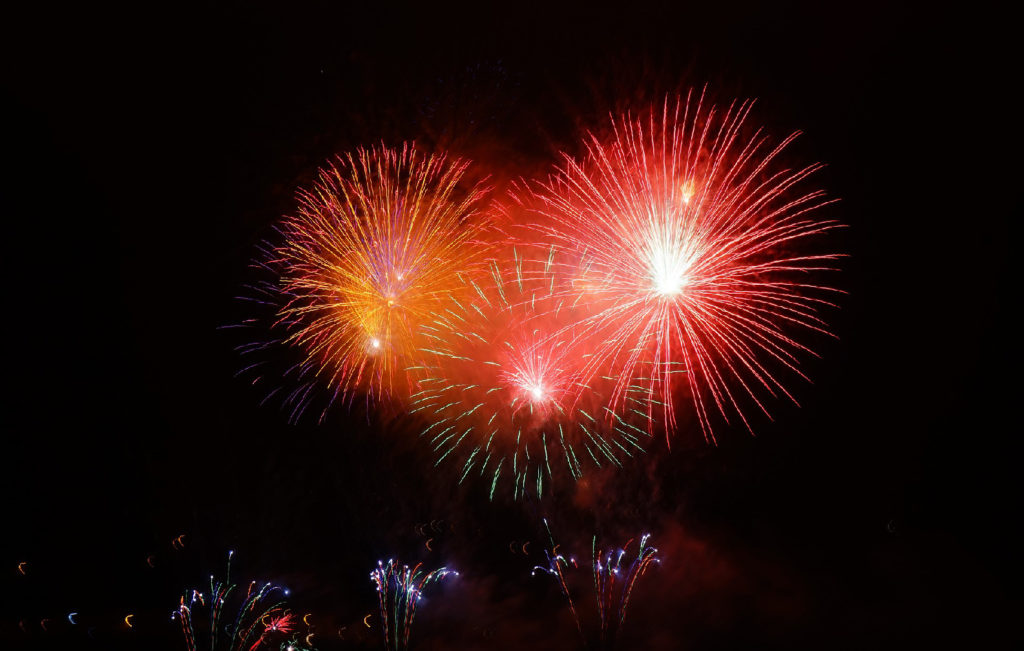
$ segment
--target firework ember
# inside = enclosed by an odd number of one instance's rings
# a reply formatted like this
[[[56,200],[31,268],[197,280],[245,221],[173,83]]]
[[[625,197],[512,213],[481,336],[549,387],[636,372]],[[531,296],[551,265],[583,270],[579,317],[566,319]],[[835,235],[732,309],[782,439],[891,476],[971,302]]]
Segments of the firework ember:
[[[610,137],[590,136],[584,161],[567,157],[550,179],[518,197],[535,215],[532,231],[569,259],[575,295],[589,305],[593,313],[571,327],[595,345],[578,382],[604,374],[618,378],[609,404],[614,412],[632,386],[646,386],[651,410],[661,404],[668,434],[676,428],[675,388],[686,386],[704,435],[713,442],[712,413],[738,416],[749,430],[749,402],[767,415],[766,395],[793,397],[783,384],[785,372],[804,377],[799,360],[812,352],[800,339],[800,334],[829,331],[820,314],[837,291],[814,280],[815,273],[833,269],[837,254],[801,252],[817,237],[841,225],[816,216],[830,202],[820,190],[802,190],[805,180],[822,166],[815,164],[793,170],[783,167],[781,155],[797,134],[773,145],[760,129],[749,133],[745,126],[753,102],[732,103],[724,112],[706,104],[703,94],[670,101],[645,116],[614,118]]]

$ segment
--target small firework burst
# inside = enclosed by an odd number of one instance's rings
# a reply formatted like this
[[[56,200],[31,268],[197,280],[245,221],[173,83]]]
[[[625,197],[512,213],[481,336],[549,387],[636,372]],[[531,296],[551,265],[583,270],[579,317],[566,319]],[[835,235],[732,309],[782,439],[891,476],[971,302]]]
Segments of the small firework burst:
[[[572,478],[579,479],[588,465],[619,465],[624,458],[642,450],[649,410],[637,407],[643,399],[627,393],[626,402],[633,412],[628,416],[608,411],[602,391],[612,388],[603,378],[593,378],[587,386],[579,386],[574,379],[587,354],[586,342],[579,340],[571,326],[578,318],[578,307],[567,301],[550,257],[524,258],[513,248],[512,259],[504,265],[492,259],[490,277],[464,280],[471,290],[452,300],[421,329],[423,364],[415,369],[418,387],[411,396],[410,412],[430,422],[422,433],[434,449],[438,464],[452,456],[461,460],[460,482],[472,473],[489,478],[491,498],[504,477],[511,480],[514,497],[524,496],[528,489],[543,495],[545,483],[557,475],[556,467],[567,469]]]

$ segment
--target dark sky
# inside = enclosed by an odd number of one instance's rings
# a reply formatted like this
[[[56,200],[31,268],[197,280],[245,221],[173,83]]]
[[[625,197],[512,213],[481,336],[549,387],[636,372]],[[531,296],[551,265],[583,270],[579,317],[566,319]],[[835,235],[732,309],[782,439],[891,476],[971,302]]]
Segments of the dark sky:
[[[3,174],[5,313],[0,643],[6,649],[182,649],[179,628],[169,617],[182,591],[223,570],[227,549],[236,549],[236,577],[279,581],[291,587],[295,611],[312,613],[320,649],[375,648],[379,641],[360,622],[376,605],[367,572],[379,557],[452,564],[464,575],[435,592],[418,617],[413,639],[420,649],[575,648],[577,635],[552,583],[529,574],[541,558],[544,516],[561,543],[585,558],[594,532],[611,544],[650,530],[664,560],[637,588],[621,648],[735,649],[1007,647],[1020,642],[1019,429],[1011,380],[1020,346],[1009,337],[1011,221],[1020,216],[1019,59],[1006,33],[1010,18],[967,2],[952,12],[888,3],[649,4],[472,6],[440,11],[433,3],[192,6],[181,2],[7,8],[2,30]],[[776,133],[805,132],[793,155],[829,163],[819,182],[842,201],[833,212],[850,227],[837,242],[850,253],[839,282],[849,293],[833,321],[839,340],[816,342],[823,358],[807,365],[814,383],[796,387],[802,409],[779,404],[755,437],[727,429],[712,448],[693,429],[634,465],[538,503],[489,503],[479,486],[458,490],[401,425],[358,408],[296,425],[239,377],[238,333],[218,328],[247,317],[238,300],[255,247],[328,157],[356,146],[412,139],[489,163],[499,179],[543,170],[610,111],[707,82],[721,97],[759,97],[755,119]],[[510,553],[510,543],[532,541],[528,556]],[[432,553],[419,525],[433,522]],[[170,542],[185,533],[184,551]]]

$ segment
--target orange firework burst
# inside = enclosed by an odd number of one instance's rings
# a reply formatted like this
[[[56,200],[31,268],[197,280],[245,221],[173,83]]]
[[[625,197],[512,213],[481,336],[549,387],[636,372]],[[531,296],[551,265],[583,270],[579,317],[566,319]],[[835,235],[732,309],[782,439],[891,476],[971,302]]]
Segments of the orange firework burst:
[[[514,497],[524,496],[528,489],[542,496],[545,484],[566,470],[573,479],[579,479],[588,465],[620,465],[623,459],[643,449],[649,415],[643,400],[627,390],[628,413],[610,413],[605,400],[611,385],[599,377],[582,387],[574,378],[590,353],[587,343],[575,335],[573,324],[579,321],[582,307],[570,304],[554,272],[553,257],[523,259],[513,248],[513,259],[502,265],[492,260],[490,277],[465,281],[472,290],[453,300],[422,328],[424,363],[418,370],[418,389],[411,397],[410,411],[430,421],[422,434],[430,442],[440,462],[450,456],[461,460],[461,481],[472,473],[489,478],[491,497],[503,477],[511,480]]]
[[[286,219],[282,227],[283,242],[274,249],[269,267],[279,270],[278,292],[283,298],[278,314],[278,326],[287,329],[283,341],[300,348],[305,355],[299,374],[318,378],[338,397],[360,390],[375,398],[390,393],[402,384],[406,368],[414,363],[416,352],[411,335],[460,284],[456,275],[472,269],[481,249],[478,236],[485,223],[477,209],[485,191],[480,185],[462,182],[468,163],[425,154],[408,145],[399,150],[378,147],[348,155],[322,170],[313,190],[299,192],[299,214]]]
[[[622,401],[629,387],[646,386],[652,406],[662,404],[669,433],[676,427],[673,399],[674,385],[687,385],[704,434],[712,441],[711,409],[726,418],[735,413],[750,429],[743,402],[750,401],[767,414],[762,394],[791,396],[779,377],[785,370],[804,377],[798,365],[801,356],[812,352],[796,339],[800,331],[828,331],[819,313],[836,290],[811,281],[814,273],[832,268],[837,255],[799,253],[809,240],[841,225],[815,216],[829,202],[821,191],[800,191],[804,180],[821,167],[816,164],[791,171],[780,164],[780,154],[798,134],[771,145],[761,130],[743,135],[752,102],[733,103],[724,113],[705,105],[703,93],[671,102],[639,119],[628,116],[613,120],[611,137],[589,136],[586,158],[580,162],[568,156],[547,182],[520,196],[538,217],[531,228],[572,262],[575,292],[591,306],[592,313],[573,327],[597,344],[581,375],[581,382],[605,372],[618,378],[611,406]]]

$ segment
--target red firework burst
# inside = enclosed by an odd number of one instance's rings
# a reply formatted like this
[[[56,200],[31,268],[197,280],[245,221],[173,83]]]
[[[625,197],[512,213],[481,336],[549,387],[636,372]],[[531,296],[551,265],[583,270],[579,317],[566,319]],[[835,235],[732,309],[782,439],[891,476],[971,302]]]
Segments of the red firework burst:
[[[618,379],[612,407],[637,385],[646,386],[651,407],[662,405],[668,435],[677,427],[672,398],[676,385],[687,385],[704,435],[713,442],[712,409],[726,418],[735,413],[751,429],[743,402],[752,402],[767,415],[764,395],[792,397],[780,378],[786,370],[804,378],[799,359],[812,351],[797,339],[801,332],[829,332],[820,314],[837,290],[810,280],[817,271],[833,270],[838,254],[804,254],[799,251],[819,235],[841,226],[837,221],[817,218],[818,210],[832,202],[819,190],[802,190],[805,180],[822,166],[814,164],[794,170],[782,166],[780,155],[798,134],[793,134],[774,145],[760,128],[748,134],[745,125],[753,101],[733,102],[723,113],[691,93],[637,119],[628,115],[612,120],[612,133],[606,138],[590,134],[584,161],[567,156],[548,181],[516,195],[537,217],[531,228],[573,268],[577,297],[583,296],[592,313],[575,327],[598,344],[579,381],[606,373]]]

